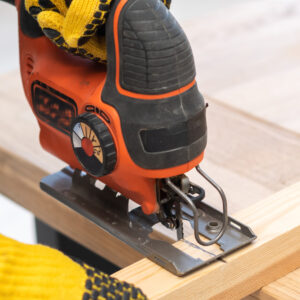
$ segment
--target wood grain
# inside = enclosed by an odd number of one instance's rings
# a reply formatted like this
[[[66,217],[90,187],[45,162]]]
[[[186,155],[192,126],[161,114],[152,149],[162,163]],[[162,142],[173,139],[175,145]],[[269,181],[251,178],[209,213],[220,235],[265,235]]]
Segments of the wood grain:
[[[251,245],[227,257],[224,262],[220,261],[183,278],[179,278],[169,273],[146,259],[140,261],[114,274],[118,278],[135,284],[141,288],[150,299],[240,299],[252,293],[271,282],[294,270],[300,266],[300,226],[299,222],[300,208],[300,182],[239,213],[235,217],[251,226],[258,236],[258,240]],[[179,246],[183,242],[178,242]]]
[[[283,277],[265,287],[260,290],[253,295],[254,296],[262,300],[300,300],[300,268]]]

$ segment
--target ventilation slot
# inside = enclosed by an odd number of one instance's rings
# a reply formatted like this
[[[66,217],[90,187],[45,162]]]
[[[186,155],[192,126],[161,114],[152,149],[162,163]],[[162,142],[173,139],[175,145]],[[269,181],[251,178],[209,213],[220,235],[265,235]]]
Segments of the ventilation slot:
[[[26,60],[26,72],[27,76],[30,76],[32,74],[34,67],[34,62],[32,57],[28,56]]]

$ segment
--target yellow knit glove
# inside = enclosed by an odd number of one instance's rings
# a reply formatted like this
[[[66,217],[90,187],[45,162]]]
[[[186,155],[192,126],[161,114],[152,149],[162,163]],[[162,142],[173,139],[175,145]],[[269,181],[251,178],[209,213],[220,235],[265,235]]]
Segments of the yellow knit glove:
[[[107,57],[104,33],[98,34],[105,24],[111,6],[112,0],[29,0],[25,0],[25,9],[37,20],[45,35],[55,43],[59,47],[76,55],[80,55],[98,62],[106,62]],[[169,9],[171,0],[161,0]],[[66,4],[66,1],[71,2],[68,8]]]
[[[25,9],[36,19],[46,36],[54,42],[57,46],[74,54],[83,56],[98,62],[105,62],[107,58],[105,42],[105,37],[96,33],[100,26],[105,24],[107,15],[110,9],[111,0],[73,0],[70,6],[67,7],[65,0],[25,0]]]
[[[162,0],[162,1],[169,10],[171,3],[172,0]]]
[[[13,300],[71,300],[96,300],[115,299],[145,300],[146,298],[140,290],[131,285],[121,282],[106,275],[85,264],[78,264],[58,251],[41,245],[28,245],[20,243],[0,235],[0,299]]]

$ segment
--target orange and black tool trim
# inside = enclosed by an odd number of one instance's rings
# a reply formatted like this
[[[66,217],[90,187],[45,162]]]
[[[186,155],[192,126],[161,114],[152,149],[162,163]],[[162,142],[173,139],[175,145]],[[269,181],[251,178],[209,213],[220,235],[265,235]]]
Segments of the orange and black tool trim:
[[[117,191],[141,205],[144,213],[151,214],[159,210],[157,187],[159,179],[180,175],[192,169],[202,161],[207,140],[206,111],[205,101],[199,92],[195,80],[196,73],[192,51],[186,36],[174,17],[160,0],[114,0],[106,25],[106,39],[108,57],[107,66],[103,65],[69,54],[55,46],[43,33],[34,19],[25,11],[24,0],[16,0],[20,18],[20,53],[21,71],[25,93],[41,128],[40,141],[43,148],[67,163],[73,168],[85,171]],[[99,143],[84,137],[78,140],[73,134],[76,123],[91,128]],[[104,139],[98,131],[96,123],[105,128]],[[85,113],[89,113],[89,120],[94,119],[90,124],[86,119]]]

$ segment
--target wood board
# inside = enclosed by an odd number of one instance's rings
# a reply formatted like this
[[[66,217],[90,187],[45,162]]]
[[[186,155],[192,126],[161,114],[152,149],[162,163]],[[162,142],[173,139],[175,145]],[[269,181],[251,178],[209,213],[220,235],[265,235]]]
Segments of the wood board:
[[[300,226],[299,222],[300,208],[300,182],[236,214],[236,218],[250,225],[259,237],[253,244],[237,252],[230,255],[224,259],[183,278],[178,278],[146,259],[140,261],[114,274],[118,279],[128,281],[140,287],[150,299],[240,299],[254,292],[258,289],[294,270],[300,266]],[[179,241],[178,246],[183,246],[185,242]]]
[[[289,274],[266,286],[257,292],[253,295],[256,299],[265,300],[300,300],[300,269],[297,269]]]

